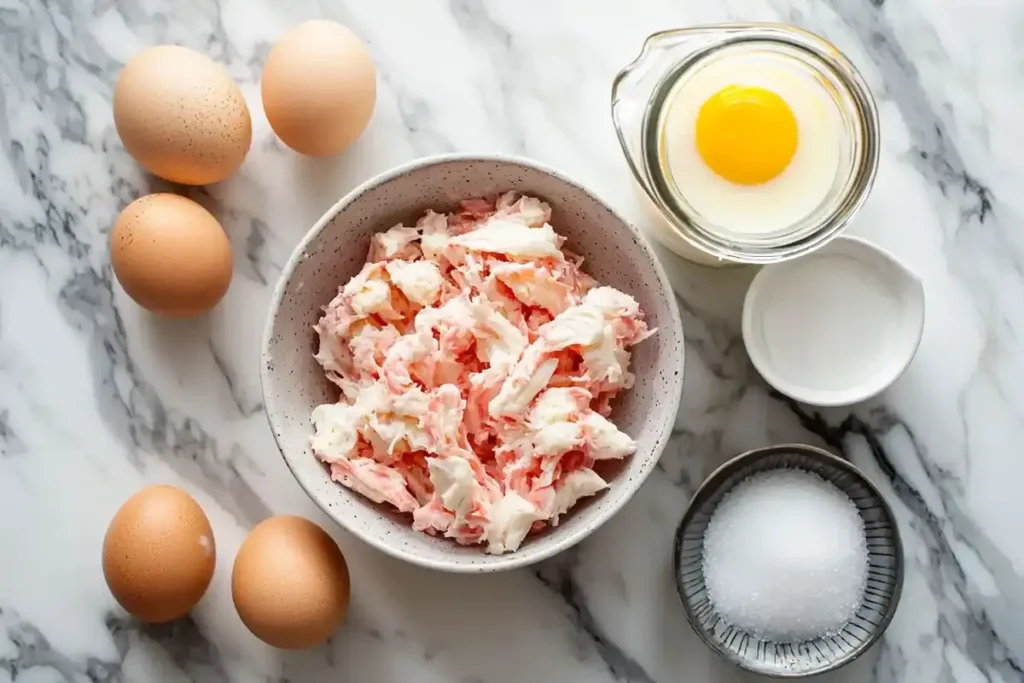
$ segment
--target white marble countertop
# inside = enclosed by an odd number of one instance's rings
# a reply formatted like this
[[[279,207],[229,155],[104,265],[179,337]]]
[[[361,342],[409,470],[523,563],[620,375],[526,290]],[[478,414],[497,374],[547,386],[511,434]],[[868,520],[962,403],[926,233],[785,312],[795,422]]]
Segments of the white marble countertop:
[[[704,649],[686,624],[669,575],[670,536],[694,487],[715,464],[742,450],[792,439],[825,446],[852,459],[883,489],[900,519],[908,565],[902,604],[881,645],[832,680],[999,682],[1024,681],[1024,505],[1021,445],[1024,440],[1024,97],[1024,6],[1013,0],[730,0],[719,2],[568,0],[273,2],[269,0],[0,0],[0,598],[0,681],[396,681],[474,683],[751,680]],[[371,550],[327,521],[297,487],[276,451],[261,408],[257,353],[271,288],[290,250],[321,213],[355,184],[400,162],[442,151],[510,152],[535,158],[575,175],[640,222],[609,116],[609,81],[656,29],[737,19],[787,21],[821,32],[850,54],[877,94],[885,144],[875,191],[851,230],[887,246],[922,274],[930,301],[923,345],[909,372],[883,398],[851,410],[814,411],[769,392],[748,363],[738,335],[738,308],[749,274],[701,269],[667,256],[687,334],[686,388],[675,435],[655,474],[622,512],[583,545],[534,569],[483,577],[450,576],[412,568]],[[205,319],[164,321],[139,310],[112,281],[106,238],[117,212],[137,196],[167,186],[146,176],[125,153],[112,126],[111,86],[122,64],[139,49],[157,43],[184,43],[226,63],[251,103],[255,144],[239,174],[221,184],[190,193],[213,208],[230,234],[236,254],[234,280],[224,301]],[[305,514],[330,528],[349,558],[355,593],[349,619],[330,644],[306,653],[279,653],[260,644],[241,625],[229,599],[230,560],[247,529],[272,512]],[[380,70],[379,104],[367,134],[343,157],[317,161],[299,158],[273,139],[259,105],[258,72],[269,46],[289,25],[317,15],[337,18],[367,39]],[[215,525],[220,562],[212,588],[188,621],[144,628],[122,614],[107,591],[99,567],[104,527],[125,497],[151,481],[175,483],[195,494]]]

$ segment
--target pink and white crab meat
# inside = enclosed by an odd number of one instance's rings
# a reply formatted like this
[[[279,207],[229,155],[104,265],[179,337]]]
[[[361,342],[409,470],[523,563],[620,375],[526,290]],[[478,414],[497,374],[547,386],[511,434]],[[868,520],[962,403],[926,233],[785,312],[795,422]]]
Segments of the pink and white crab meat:
[[[592,468],[597,461],[624,459],[636,451],[636,443],[609,419],[611,398],[632,386],[629,348],[652,335],[634,298],[596,282],[581,271],[582,259],[562,249],[564,240],[550,224],[551,207],[536,199],[509,192],[494,200],[476,199],[463,202],[459,211],[446,215],[429,211],[413,226],[398,225],[373,237],[366,263],[327,306],[315,329],[319,337],[317,360],[340,390],[339,402],[318,406],[313,412],[312,450],[330,469],[332,479],[373,501],[410,515],[413,528],[468,544],[482,544],[489,553],[514,552],[530,533],[554,525],[579,499],[596,494],[609,485]]]

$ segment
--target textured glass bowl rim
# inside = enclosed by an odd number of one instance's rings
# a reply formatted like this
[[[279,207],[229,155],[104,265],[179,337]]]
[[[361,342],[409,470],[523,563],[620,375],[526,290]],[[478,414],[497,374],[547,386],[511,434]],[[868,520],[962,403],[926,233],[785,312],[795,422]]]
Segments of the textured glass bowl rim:
[[[656,205],[685,240],[703,252],[728,261],[753,264],[775,263],[809,253],[832,239],[843,230],[867,199],[876,176],[880,149],[880,138],[877,108],[868,86],[852,63],[828,41],[812,33],[784,24],[722,24],[715,26],[700,27],[702,31],[718,29],[727,35],[720,40],[700,48],[668,70],[655,87],[647,104],[642,123],[640,157],[649,182],[649,192]],[[795,239],[786,241],[784,236],[776,243],[741,244],[718,236],[695,225],[688,212],[676,201],[668,179],[661,174],[659,153],[661,116],[677,81],[692,68],[721,50],[750,42],[776,44],[801,52],[836,78],[854,105],[855,125],[853,133],[860,141],[859,157],[853,159],[853,176],[832,210],[820,226]],[[664,35],[694,30],[683,29],[652,35],[648,41]]]

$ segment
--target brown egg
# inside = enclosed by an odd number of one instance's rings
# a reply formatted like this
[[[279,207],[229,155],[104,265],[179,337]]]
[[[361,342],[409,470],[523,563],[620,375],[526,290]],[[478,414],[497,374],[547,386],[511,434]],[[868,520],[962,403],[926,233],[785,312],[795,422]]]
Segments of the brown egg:
[[[269,53],[262,73],[261,90],[264,109],[271,127],[286,145],[303,154],[314,156],[327,156],[341,152],[359,137],[369,122],[375,105],[376,93],[376,74],[370,55],[361,40],[347,28],[331,21],[316,20],[303,23],[290,30]]]
[[[118,603],[129,613],[146,622],[161,623],[182,617],[200,600],[210,583],[215,567],[215,541],[208,519],[196,501],[186,493],[172,486],[161,485],[146,488],[135,494],[118,510],[107,531],[103,547],[103,571],[108,586]]]
[[[111,263],[118,280],[130,297],[140,305],[156,313],[174,317],[190,316],[206,311],[218,303],[228,289],[232,275],[232,254],[230,242],[217,220],[204,208],[192,200],[173,194],[154,194],[140,198],[125,208],[119,216],[111,232]]]
[[[323,642],[331,635],[343,619],[349,603],[350,587],[347,565],[339,548],[327,533],[311,521],[296,516],[276,516],[263,521],[252,530],[242,544],[235,559],[232,576],[232,596],[241,620],[254,635],[272,646],[287,649],[309,648]]]
[[[113,100],[115,126],[127,151],[149,172],[173,182],[196,185],[218,182],[233,173],[243,162],[251,143],[251,118],[241,91],[224,68],[204,55],[181,46],[165,45],[147,49],[132,58],[123,69],[115,84]]]

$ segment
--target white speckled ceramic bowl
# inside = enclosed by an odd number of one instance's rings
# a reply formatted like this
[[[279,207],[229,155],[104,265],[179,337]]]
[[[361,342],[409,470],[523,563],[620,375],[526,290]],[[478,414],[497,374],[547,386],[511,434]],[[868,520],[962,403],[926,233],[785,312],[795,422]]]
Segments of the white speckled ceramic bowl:
[[[273,434],[292,473],[311,498],[342,526],[380,550],[415,564],[452,572],[489,572],[521,567],[556,554],[580,541],[605,522],[630,499],[654,467],[668,439],[680,399],[683,376],[683,338],[680,319],[667,278],[653,251],[639,232],[589,191],[555,171],[524,160],[507,157],[452,155],[421,160],[386,172],[352,191],[321,218],[293,253],[274,292],[263,343],[261,374],[264,403]],[[529,537],[516,552],[499,556],[413,531],[410,518],[373,503],[334,482],[309,448],[311,411],[321,403],[337,401],[338,393],[313,358],[317,343],[312,327],[339,287],[358,272],[365,260],[371,235],[402,221],[414,220],[427,209],[450,210],[459,200],[496,194],[512,189],[544,199],[552,206],[554,228],[568,238],[567,247],[585,257],[584,270],[601,281],[636,297],[657,335],[634,348],[632,368],[637,378],[635,387],[619,396],[611,419],[640,444],[636,455],[601,472],[610,482],[609,489],[577,505],[556,528]]]

